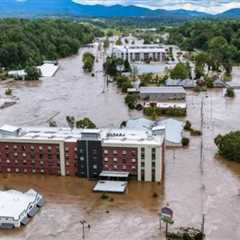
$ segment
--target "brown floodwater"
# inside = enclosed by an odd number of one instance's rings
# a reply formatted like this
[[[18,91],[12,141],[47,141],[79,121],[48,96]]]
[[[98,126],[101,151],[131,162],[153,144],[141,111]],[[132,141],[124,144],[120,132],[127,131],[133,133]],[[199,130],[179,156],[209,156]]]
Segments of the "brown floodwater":
[[[240,164],[228,162],[216,156],[217,149],[214,144],[214,138],[219,134],[239,129],[240,121],[240,92],[236,91],[236,97],[232,99],[224,98],[222,89],[199,94],[189,91],[187,95],[188,113],[187,119],[191,121],[194,128],[201,129],[201,105],[203,105],[203,154],[201,160],[201,137],[191,137],[191,143],[188,149],[168,149],[166,153],[165,168],[165,178],[163,184],[130,182],[127,193],[123,194],[108,194],[112,200],[101,200],[101,194],[92,192],[93,182],[78,178],[64,177],[17,175],[10,175],[0,176],[0,186],[26,190],[31,187],[42,193],[46,200],[46,204],[41,211],[30,223],[27,227],[12,231],[0,231],[0,239],[13,240],[23,240],[81,239],[82,230],[79,221],[85,219],[91,226],[90,231],[86,230],[86,239],[93,240],[105,239],[110,240],[143,240],[160,239],[158,216],[159,210],[168,202],[174,211],[175,226],[189,226],[200,227],[203,212],[206,217],[205,229],[208,240],[240,240]],[[124,105],[124,99],[112,84],[103,95],[103,81],[101,72],[96,78],[85,75],[81,68],[81,53],[77,56],[61,60],[61,68],[54,78],[44,79],[38,83],[11,83],[15,95],[20,98],[20,102],[16,105],[0,111],[0,124],[7,123],[22,125],[47,125],[46,120],[56,113],[60,112],[55,119],[59,125],[65,125],[65,115],[73,115],[79,117],[89,116],[100,126],[118,126],[121,121],[137,114],[129,113]],[[155,192],[159,194],[157,198],[152,197]],[[8,84],[2,84],[1,87],[6,88]],[[101,63],[98,64],[98,72],[101,68]]]

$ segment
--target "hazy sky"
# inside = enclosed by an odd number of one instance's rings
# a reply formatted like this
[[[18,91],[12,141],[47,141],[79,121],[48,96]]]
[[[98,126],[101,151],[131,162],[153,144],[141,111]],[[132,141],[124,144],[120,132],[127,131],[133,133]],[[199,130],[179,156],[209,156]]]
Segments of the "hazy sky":
[[[194,10],[207,12],[212,13],[218,13],[234,8],[240,8],[240,0],[73,0],[74,2],[78,2],[84,4],[99,4],[110,5],[117,4],[130,5],[134,5],[146,7],[153,9],[161,8],[164,9],[177,9],[181,8],[189,10]]]

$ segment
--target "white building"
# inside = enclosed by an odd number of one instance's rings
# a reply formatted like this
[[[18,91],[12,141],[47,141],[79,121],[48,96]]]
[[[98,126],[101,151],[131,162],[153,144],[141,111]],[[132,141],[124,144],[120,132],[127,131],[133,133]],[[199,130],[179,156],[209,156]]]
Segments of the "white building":
[[[156,44],[153,44],[149,45],[139,45],[119,46],[115,46],[112,51],[112,55],[116,57],[116,58],[120,58],[124,60],[128,59],[129,62],[146,62],[148,61],[161,62],[165,61],[166,57],[166,50],[161,46]]]
[[[44,202],[42,196],[34,190],[30,188],[30,190],[24,193],[13,190],[4,191],[0,191],[0,228],[9,228],[7,229],[19,227],[22,225],[26,225],[29,222],[30,218],[34,216],[42,206]]]
[[[107,131],[107,135],[102,138],[102,144],[104,151],[108,151],[106,156],[109,156],[109,149],[112,149],[114,151],[121,149],[121,151],[125,151],[125,161],[128,166],[135,166],[137,171],[137,181],[154,182],[161,182],[163,177],[163,172],[165,145],[165,138],[164,133],[159,135],[154,135],[149,131],[140,130],[124,129],[115,129],[111,131]],[[135,162],[132,162],[131,151],[136,151]],[[122,159],[117,166],[118,168],[122,168]],[[114,169],[118,171],[121,169]]]

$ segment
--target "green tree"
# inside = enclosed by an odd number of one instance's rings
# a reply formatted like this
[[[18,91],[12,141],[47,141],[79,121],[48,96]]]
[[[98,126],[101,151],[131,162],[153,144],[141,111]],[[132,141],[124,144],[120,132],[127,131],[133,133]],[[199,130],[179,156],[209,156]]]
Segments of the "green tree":
[[[95,57],[92,53],[88,52],[86,52],[85,54],[84,52],[83,59],[83,64],[84,62],[83,67],[84,71],[88,72],[92,72],[94,64],[95,58]]]
[[[187,64],[182,63],[178,63],[175,67],[170,73],[170,77],[173,79],[187,79],[189,76],[189,70],[187,66],[185,65]]]
[[[128,94],[125,98],[125,103],[128,105],[129,109],[134,109],[137,103],[138,97],[136,94]]]
[[[231,132],[225,135],[218,135],[215,139],[215,144],[217,145],[218,149],[218,153],[222,156],[227,160],[233,161],[240,162],[240,131],[235,131],[237,132]]]
[[[82,119],[81,119],[77,121],[76,122],[76,127],[79,128],[83,128],[92,129],[96,128],[96,126],[94,122],[93,122],[88,118],[84,118]]]
[[[25,78],[25,80],[39,80],[39,79],[41,75],[41,73],[39,69],[35,67],[27,66],[25,70],[26,74],[27,74]]]

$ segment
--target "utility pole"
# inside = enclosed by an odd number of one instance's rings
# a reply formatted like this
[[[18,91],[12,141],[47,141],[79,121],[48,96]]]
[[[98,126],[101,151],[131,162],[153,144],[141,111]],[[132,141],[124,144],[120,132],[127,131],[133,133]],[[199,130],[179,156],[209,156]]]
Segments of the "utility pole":
[[[85,238],[85,224],[87,224],[86,220],[81,220],[80,222],[82,226],[82,239],[84,240]],[[89,223],[87,226],[90,231],[90,229],[91,227]]]
[[[205,225],[205,213],[204,215],[203,213],[202,218],[201,231],[201,232],[204,237]]]

